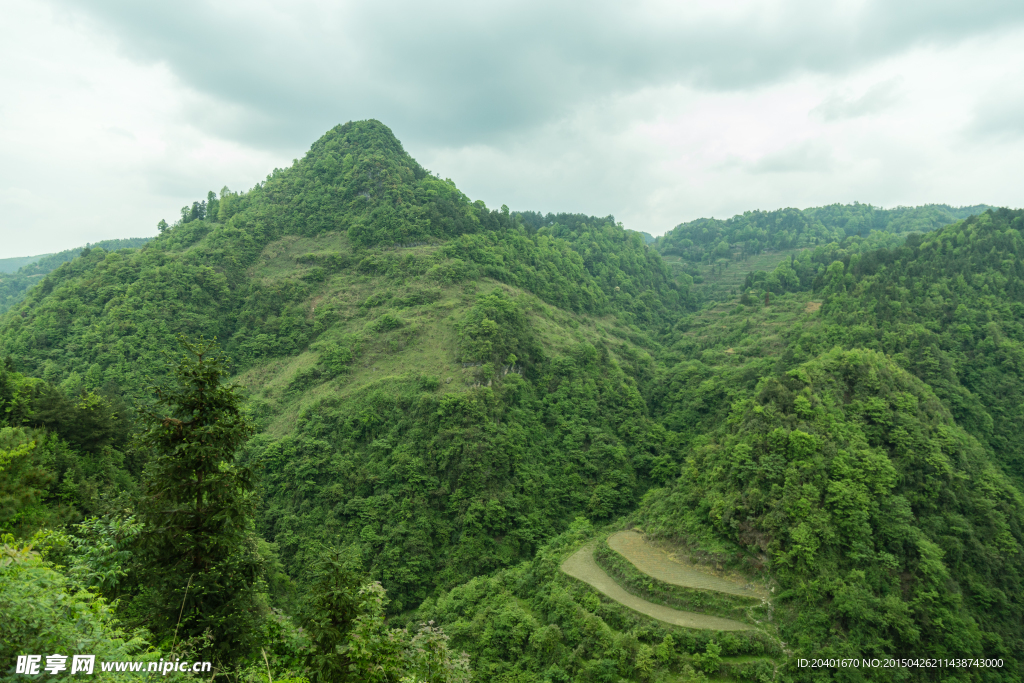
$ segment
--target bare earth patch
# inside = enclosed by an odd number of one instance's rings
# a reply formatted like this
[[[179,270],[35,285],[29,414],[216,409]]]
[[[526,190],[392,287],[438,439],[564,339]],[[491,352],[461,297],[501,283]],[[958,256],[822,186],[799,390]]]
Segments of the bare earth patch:
[[[576,552],[561,565],[561,571],[590,585],[611,599],[635,611],[668,624],[689,628],[725,631],[752,630],[752,626],[733,620],[674,609],[646,601],[625,591],[602,569],[596,563],[593,556],[594,547],[589,545]]]
[[[808,313],[817,312],[821,307],[823,303],[819,302],[809,301],[806,305],[804,310]]]
[[[681,560],[648,542],[639,532],[629,530],[618,532],[609,537],[607,542],[609,547],[624,557],[641,572],[656,579],[673,585],[707,591],[714,591],[751,598],[765,598],[767,594],[752,584],[715,575],[706,569]]]

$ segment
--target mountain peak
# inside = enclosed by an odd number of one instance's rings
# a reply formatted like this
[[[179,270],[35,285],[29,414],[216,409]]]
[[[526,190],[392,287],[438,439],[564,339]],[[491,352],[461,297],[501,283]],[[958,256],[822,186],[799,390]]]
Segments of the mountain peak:
[[[402,161],[411,166],[419,166],[407,153],[401,143],[390,128],[381,122],[374,119],[359,121],[351,121],[336,126],[328,131],[312,145],[305,158],[307,160],[316,160],[333,153],[341,152],[361,155],[370,154]]]

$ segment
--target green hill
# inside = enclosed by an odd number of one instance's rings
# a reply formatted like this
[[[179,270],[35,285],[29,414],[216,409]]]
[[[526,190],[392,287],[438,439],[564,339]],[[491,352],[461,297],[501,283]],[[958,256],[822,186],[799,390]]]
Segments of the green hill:
[[[419,168],[384,125],[367,122],[340,126],[327,134],[292,168],[277,171],[247,194],[226,193],[207,203],[201,218],[185,217],[139,251],[111,252],[96,248],[50,273],[0,325],[0,348],[21,372],[44,379],[68,395],[97,390],[143,402],[148,393],[139,377],[159,375],[177,334],[218,336],[250,393],[250,404],[266,431],[251,445],[251,457],[263,465],[268,493],[260,527],[295,574],[322,544],[358,547],[370,574],[383,580],[395,608],[416,604],[435,589],[523,559],[580,513],[606,519],[630,509],[645,486],[650,455],[662,443],[639,394],[654,332],[670,324],[686,300],[655,253],[635,234],[597,218],[579,217],[530,230],[506,209],[490,210]]]
[[[12,274],[17,272],[21,267],[35,262],[50,254],[41,254],[41,255],[21,257],[15,257],[0,259],[0,273]]]
[[[40,256],[0,259],[0,314],[11,308],[22,300],[29,289],[40,282],[40,278],[92,248],[98,248],[110,251],[141,247],[152,238],[127,238],[101,241],[88,246]]]
[[[844,238],[856,235],[865,236],[873,231],[897,234],[930,231],[992,208],[986,205],[963,207],[936,205],[882,209],[865,204],[838,204],[802,210],[789,208],[772,211],[749,211],[728,219],[700,219],[681,224],[656,240],[657,249],[665,255],[677,255],[687,262],[700,263],[719,258],[742,257],[763,252],[803,248],[831,242],[841,242]]]
[[[1001,669],[942,671],[945,680],[1024,680],[1020,625],[1024,618],[1024,480],[1017,429],[1024,392],[1021,211],[934,206],[885,211],[864,205],[750,213],[732,220],[683,225],[653,244],[609,217],[490,209],[419,166],[384,125],[368,120],[334,127],[299,160],[246,192],[211,193],[139,249],[92,248],[53,268],[0,321],[0,532],[6,533],[0,585],[38,596],[47,580],[71,602],[75,585],[114,599],[125,628],[147,628],[162,657],[181,648],[172,607],[153,601],[155,576],[179,577],[174,608],[188,604],[191,572],[146,565],[155,542],[130,514],[159,515],[151,474],[175,461],[157,447],[190,424],[188,411],[153,423],[153,385],[166,383],[179,338],[217,337],[244,392],[244,408],[229,415],[239,441],[249,419],[257,430],[238,455],[210,471],[236,482],[237,518],[215,519],[241,553],[225,574],[259,594],[252,607],[216,623],[234,635],[216,651],[237,680],[305,675],[315,680],[366,680],[343,672],[361,643],[413,643],[391,658],[426,680],[462,680],[463,664],[432,668],[409,663],[429,651],[465,650],[477,681],[827,680],[847,673],[800,669],[799,658],[909,656],[1002,658]],[[606,540],[626,528],[641,530],[636,551],[658,556],[663,572],[619,553]],[[0,608],[43,623],[28,599],[4,603]],[[892,680],[892,671],[860,669],[849,680]],[[104,648],[117,641],[117,624],[103,616]],[[903,680],[929,680],[934,671],[900,669]],[[202,634],[185,621],[189,647],[202,649]],[[204,448],[204,437],[180,442],[181,453]],[[34,537],[45,556],[17,544]],[[71,632],[55,607],[46,617]],[[213,380],[199,374],[196,395]],[[735,264],[771,257],[748,270]],[[69,527],[90,514],[102,520]]]
[[[749,211],[726,220],[700,219],[681,224],[653,242],[672,269],[678,281],[691,290],[695,301],[712,302],[726,300],[738,294],[748,273],[770,272],[780,264],[802,256],[806,251],[833,250],[861,251],[898,246],[909,234],[928,232],[992,208],[986,205],[955,207],[936,205],[882,209],[865,204],[856,203],[851,205],[838,204],[801,210],[789,208],[772,211]]]

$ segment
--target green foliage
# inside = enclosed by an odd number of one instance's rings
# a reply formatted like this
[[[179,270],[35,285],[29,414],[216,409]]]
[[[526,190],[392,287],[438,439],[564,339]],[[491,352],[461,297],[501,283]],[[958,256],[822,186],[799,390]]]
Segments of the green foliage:
[[[531,561],[470,581],[424,603],[416,613],[419,619],[436,619],[450,636],[455,647],[467,650],[482,680],[620,680],[656,680],[690,660],[693,654],[706,651],[713,639],[721,645],[720,653],[726,657],[780,655],[779,645],[759,632],[740,632],[714,635],[709,631],[675,628],[647,618],[600,597],[592,588],[559,572],[559,563],[592,537],[595,529],[583,518],[578,518],[568,530],[540,548]],[[735,663],[725,662],[724,669],[733,673]]]
[[[17,534],[21,538],[28,538],[37,530],[46,526],[56,526],[67,521],[73,513],[68,506],[50,498],[57,476],[45,465],[62,445],[53,437],[48,437],[44,431],[15,427],[0,427],[0,517],[0,531]]]
[[[784,590],[777,600],[792,611],[792,620],[783,620],[783,637],[809,656],[858,656],[899,650],[936,654],[962,648],[1011,661],[1010,671],[1020,666],[1013,655],[1022,645],[1016,625],[1024,616],[1020,588],[1024,570],[1024,500],[1003,475],[986,462],[983,449],[955,423],[931,390],[886,358],[874,352],[834,350],[781,376],[762,379],[753,398],[735,402],[725,423],[697,443],[675,487],[650,494],[640,513],[648,533],[692,539],[716,537],[756,563],[761,552]]]
[[[657,239],[655,243],[660,253],[676,255],[689,262],[705,262],[718,258],[742,257],[764,251],[803,248],[843,241],[847,237],[873,232],[901,234],[934,230],[990,208],[984,205],[956,208],[943,205],[930,205],[919,207],[902,207],[886,210],[863,204],[855,203],[851,205],[833,205],[802,210],[789,208],[772,211],[749,211],[726,220],[700,219],[676,226],[673,230]]]
[[[722,661],[720,656],[721,652],[721,647],[713,640],[708,643],[704,653],[695,654],[693,658],[694,664],[697,668],[706,674],[714,674],[718,672],[721,667]]]
[[[645,245],[638,234],[624,229],[610,217],[606,219],[560,214],[531,235],[523,226],[485,234],[465,235],[448,243],[442,253],[476,265],[475,275],[488,277],[532,292],[548,303],[576,312],[603,315],[614,312],[630,323],[658,326],[673,315],[682,311],[689,301],[686,295],[671,279],[668,269],[656,252]]]
[[[394,385],[374,386],[344,398],[327,397],[308,407],[290,436],[264,446],[256,456],[264,468],[268,497],[259,528],[279,546],[291,572],[309,562],[316,545],[357,545],[373,578],[383,581],[397,610],[413,608],[439,585],[449,586],[529,557],[544,540],[564,530],[567,520],[582,512],[604,520],[629,509],[641,489],[650,456],[661,448],[664,435],[653,429],[636,386],[606,353],[591,346],[580,346],[534,368],[535,379],[510,372],[492,386],[465,393],[425,394],[418,377]]]
[[[26,538],[42,527],[57,527],[81,515],[105,512],[115,501],[118,493],[134,488],[129,465],[123,452],[128,436],[127,420],[116,397],[112,400],[92,392],[82,393],[76,398],[68,397],[61,389],[41,380],[10,371],[7,364],[0,364],[0,471],[4,476],[0,477],[0,530]]]
[[[210,630],[213,636],[212,649],[216,657],[229,663],[248,650],[258,609],[255,600],[264,573],[251,528],[253,483],[250,471],[236,462],[235,453],[247,440],[253,428],[241,412],[237,385],[225,385],[226,365],[215,342],[200,339],[194,343],[181,339],[183,354],[173,367],[174,383],[157,389],[157,408],[149,412],[150,428],[142,441],[154,451],[146,469],[142,496],[139,502],[139,519],[146,525],[141,536],[140,572],[145,578],[145,589],[140,599],[149,607],[153,629],[161,634],[180,633],[183,639],[195,638]]]
[[[88,255],[94,248],[110,252],[126,249],[137,249],[142,247],[153,238],[127,238],[102,241],[88,246],[40,256],[9,259],[0,259],[0,283],[0,314],[18,304],[30,288],[42,282],[41,278],[54,270],[64,263],[68,262],[81,255]]]
[[[362,342],[360,336],[351,334],[343,336],[332,342],[325,342],[320,346],[321,358],[328,371],[335,375],[348,372],[352,363],[358,358],[362,348]]]
[[[15,273],[22,267],[43,258],[46,254],[41,255],[21,257],[12,257],[0,259],[0,273],[9,274]]]
[[[135,516],[110,516],[102,519],[93,517],[75,525],[76,534],[70,538],[74,548],[69,560],[69,575],[81,585],[116,599],[128,573],[133,556],[132,547],[143,529],[143,523],[136,521]]]
[[[486,277],[529,291],[548,303],[579,313],[618,316],[625,324],[662,325],[687,305],[686,293],[673,283],[661,259],[639,236],[606,219],[564,215],[532,235],[519,214],[489,210],[480,202],[472,203],[449,182],[430,176],[408,155],[386,127],[374,121],[345,124],[329,131],[291,168],[278,170],[247,193],[221,192],[215,217],[207,208],[170,227],[140,250],[108,252],[95,249],[55,269],[0,326],[0,352],[17,358],[18,370],[58,385],[96,391],[108,386],[137,400],[147,400],[138,375],[164,376],[163,354],[174,349],[177,335],[219,337],[241,369],[302,353],[330,327],[332,302],[317,303],[339,275],[373,277],[403,284],[414,277],[424,284],[394,303],[396,307],[421,306],[439,298],[438,288]],[[313,240],[332,236],[336,246],[324,251],[296,253],[288,267],[303,267],[296,277],[266,269],[279,249],[298,238]],[[381,334],[407,318],[392,311],[371,321],[370,333]]]
[[[492,376],[499,369],[513,369],[518,364],[523,365],[540,356],[540,351],[524,314],[519,305],[502,290],[496,290],[490,294],[478,298],[475,304],[455,327],[459,335],[461,360],[465,363],[483,364],[487,369],[487,375]]]
[[[359,613],[347,638],[343,653],[349,662],[347,680],[371,683],[388,683],[395,680],[429,683],[468,683],[472,678],[468,655],[455,653],[448,645],[449,637],[432,622],[421,624],[414,633],[407,629],[389,628],[385,622],[386,594],[379,582],[372,582],[359,589]]]
[[[161,653],[149,650],[146,632],[139,630],[126,630],[115,617],[111,608],[103,599],[88,591],[79,589],[64,576],[44,562],[30,546],[17,543],[7,534],[0,545],[0,623],[0,661],[4,662],[4,671],[12,678],[17,654],[86,653],[95,655],[97,661],[132,660],[156,661]],[[138,674],[108,673],[106,680],[133,680]]]
[[[1024,309],[1020,302],[1024,292],[1024,246],[1024,211],[1000,210],[987,213],[914,240],[895,250],[874,252],[835,266],[833,276],[824,278],[820,286],[830,324],[828,343],[861,344],[893,356],[898,362],[930,385],[949,408],[959,424],[984,444],[1020,487],[1024,486],[1024,435],[1018,427],[1024,416],[1024,367],[1020,362],[1024,348]]]
[[[490,210],[416,164],[385,126],[371,120],[332,128],[301,159],[245,192],[208,193],[140,250],[88,249],[69,259],[41,259],[0,283],[21,297],[0,323],[0,476],[0,528],[26,538],[47,527],[50,561],[69,566],[62,601],[82,587],[115,597],[125,623],[150,625],[159,643],[213,652],[237,681],[295,679],[462,680],[469,671],[452,651],[465,649],[482,680],[675,680],[800,678],[791,657],[908,653],[1000,655],[1009,664],[991,680],[1021,678],[1022,544],[1024,283],[1021,211],[935,206],[881,210],[865,205],[791,209],[688,223],[655,242],[607,217]],[[580,515],[603,525],[629,514],[710,562],[766,577],[781,590],[770,599],[786,650],[766,633],[716,633],[668,628],[611,602],[557,570],[561,558],[597,533]],[[734,616],[737,601],[658,584],[603,547],[597,559],[620,584],[655,601]],[[220,336],[251,392],[247,401],[263,432],[251,441],[239,390],[224,384],[227,368],[201,343],[175,367],[162,362],[181,336]],[[343,549],[350,564],[311,572],[326,548]],[[168,387],[154,405],[144,388],[154,380]]]
[[[308,632],[311,643],[305,658],[305,666],[312,671],[312,680],[324,682],[342,680],[348,676],[349,668],[353,663],[347,652],[345,645],[356,619],[361,613],[362,604],[359,599],[360,579],[341,553],[333,552],[323,557],[316,571],[317,578],[310,587],[310,593],[304,605],[303,627]]]

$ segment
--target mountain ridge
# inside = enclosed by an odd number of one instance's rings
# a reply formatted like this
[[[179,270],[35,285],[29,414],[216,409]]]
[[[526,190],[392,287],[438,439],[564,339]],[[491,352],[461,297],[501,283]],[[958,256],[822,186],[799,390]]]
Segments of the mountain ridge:
[[[1016,426],[1024,388],[1024,308],[1015,300],[1023,289],[1024,211],[988,210],[912,237],[878,231],[882,238],[813,231],[827,223],[783,210],[757,236],[757,249],[795,244],[789,257],[706,299],[639,234],[606,217],[492,210],[416,164],[386,126],[373,120],[334,127],[288,169],[277,169],[249,192],[208,195],[140,250],[94,249],[56,268],[0,321],[0,415],[3,454],[13,453],[1,487],[0,530],[30,537],[34,529],[128,510],[148,454],[130,439],[180,335],[218,337],[246,391],[246,410],[259,428],[240,458],[260,472],[259,508],[253,520],[274,588],[267,602],[295,617],[298,598],[315,582],[310,569],[328,555],[384,584],[395,623],[435,620],[472,659],[483,680],[637,680],[718,672],[718,655],[736,659],[720,670],[783,680],[811,680],[793,658],[892,654],[891,645],[939,656],[963,643],[979,655],[1006,659],[1002,680],[1021,680],[1019,623],[1024,599],[1024,508]],[[558,571],[563,559],[608,531],[636,525],[695,556],[776,586],[767,622],[742,635],[671,629],[615,605]],[[898,219],[933,221],[935,208],[898,213]],[[120,609],[136,623],[129,592]]]

